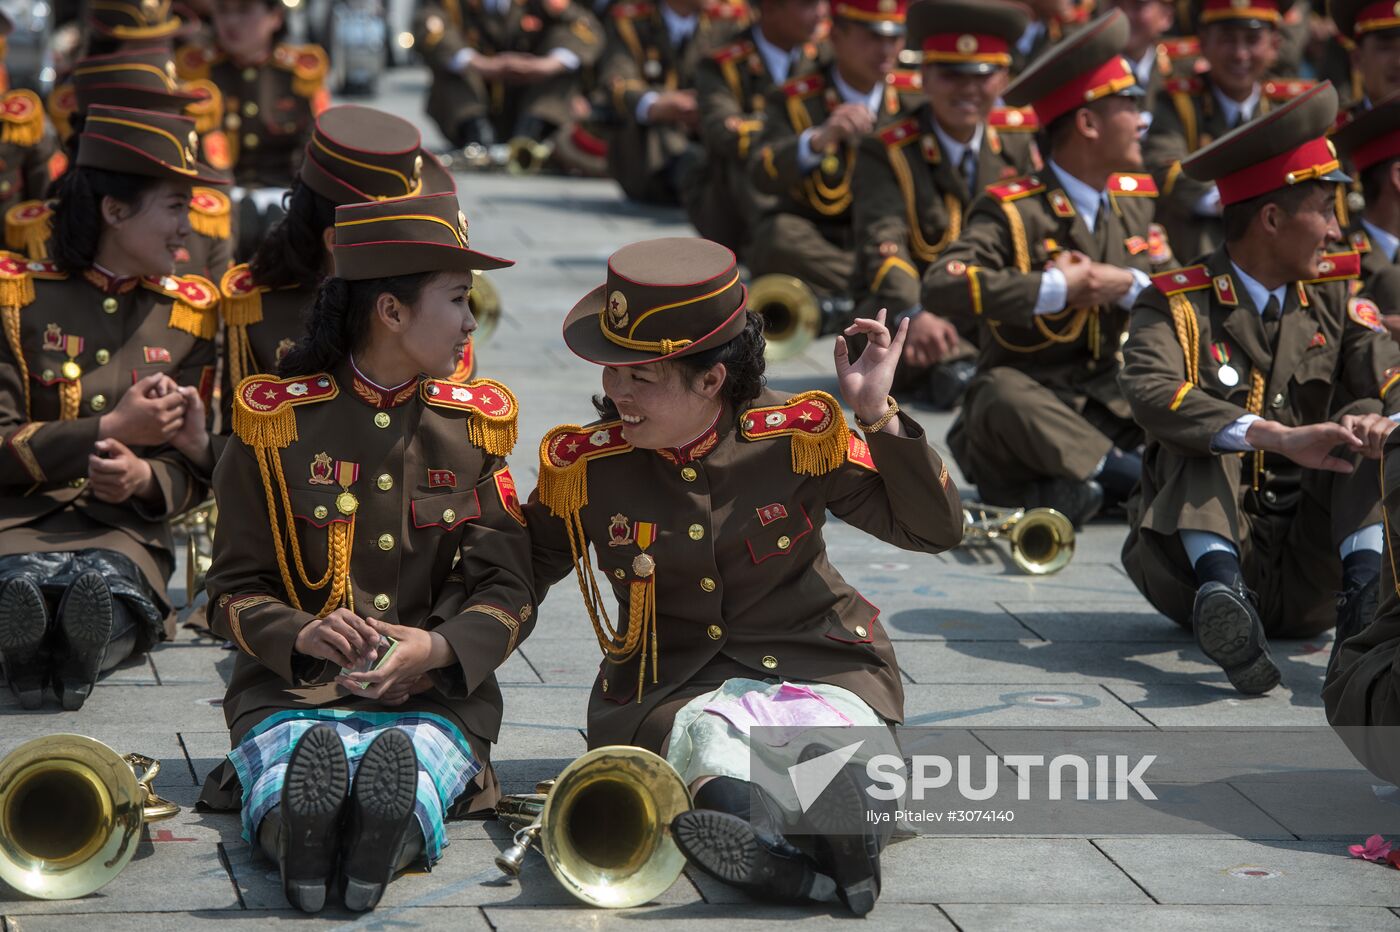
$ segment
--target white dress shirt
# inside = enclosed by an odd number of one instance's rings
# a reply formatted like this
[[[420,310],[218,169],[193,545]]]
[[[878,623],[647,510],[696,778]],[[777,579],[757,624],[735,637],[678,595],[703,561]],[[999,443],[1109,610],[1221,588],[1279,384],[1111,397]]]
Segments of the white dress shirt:
[[[801,54],[801,48],[796,48],[786,51],[773,44],[764,36],[760,27],[755,27],[752,32],[755,45],[769,73],[777,84],[785,83]]]
[[[668,36],[669,43],[672,50],[677,50],[695,34],[699,19],[698,13],[683,17],[677,13],[665,2],[661,0],[659,8]],[[646,125],[650,123],[650,108],[660,94],[656,91],[646,91],[639,100],[634,111],[637,122]]]
[[[872,116],[878,116],[884,98],[885,88],[883,84],[877,83],[868,94],[855,89],[842,79],[838,68],[832,68],[833,83],[842,103],[864,103]],[[803,131],[799,137],[797,158],[800,169],[804,172],[810,172],[820,164],[823,155],[812,151],[811,139],[817,128],[813,127]]]
[[[1376,226],[1363,218],[1362,222],[1363,227],[1371,242],[1372,249],[1379,252],[1393,262],[1397,262],[1397,254],[1400,254],[1400,237]]]

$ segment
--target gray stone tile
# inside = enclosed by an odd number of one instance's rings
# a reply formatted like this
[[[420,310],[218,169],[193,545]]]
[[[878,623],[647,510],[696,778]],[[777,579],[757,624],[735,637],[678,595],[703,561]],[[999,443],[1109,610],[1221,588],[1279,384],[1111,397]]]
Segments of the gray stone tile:
[[[896,650],[902,671],[917,684],[1005,683],[1032,677],[1044,683],[1106,683],[1175,684],[1190,686],[1202,683],[1228,683],[1222,670],[1201,655],[1195,645],[1181,642],[1109,641],[1088,642],[1026,639],[1010,641],[897,641]]]
[[[1383,909],[1362,907],[1254,906],[1224,906],[1058,905],[1042,904],[1018,906],[979,904],[949,904],[943,908],[963,932],[993,932],[1013,928],[1033,928],[1038,932],[1079,932],[1091,929],[1132,929],[1148,932],[1257,932],[1261,929],[1317,930],[1400,929],[1400,918]]]
[[[0,912],[11,916],[64,915],[79,913],[121,913],[196,910],[219,910],[237,908],[238,899],[221,859],[217,845],[198,841],[158,843],[142,840],[132,861],[122,873],[101,890],[80,899],[43,901],[23,899],[0,884]]]
[[[464,932],[488,932],[491,928],[480,910],[445,907],[381,907],[368,914],[351,913],[343,909],[328,908],[314,917],[293,909],[252,911],[237,909],[130,913],[118,915],[90,913],[60,916],[27,916],[11,925],[13,932],[69,932],[74,929],[102,928],[106,932],[179,932],[194,925],[233,924],[236,929],[241,924],[249,928],[278,928],[322,932],[357,929],[372,930],[407,928],[431,930],[460,930]]]
[[[1104,687],[1093,684],[1044,684],[1026,678],[1021,683],[961,685],[955,689],[936,685],[906,686],[906,724],[963,727],[975,725],[1066,727],[1088,727],[1143,724],[1143,719]]]
[[[590,930],[634,924],[640,928],[664,930],[696,928],[697,924],[715,922],[738,932],[764,932],[779,923],[800,922],[804,928],[849,928],[852,918],[843,906],[797,905],[784,907],[746,901],[726,905],[704,904],[646,907],[622,911],[605,911],[589,909],[524,909],[502,906],[488,906],[484,913],[496,932],[528,932],[532,930]],[[862,928],[891,929],[924,929],[936,932],[955,929],[936,909],[882,902],[862,920]]]
[[[1262,696],[1245,697],[1226,684],[1153,684],[1146,686],[1130,684],[1115,684],[1111,690],[1152,724],[1163,726],[1209,725],[1218,726],[1259,726],[1326,725],[1326,720],[1320,697],[1321,678],[1309,663],[1310,673],[1303,677],[1308,681],[1291,689],[1285,684]],[[1280,664],[1285,671],[1285,683],[1298,680],[1286,661]]]

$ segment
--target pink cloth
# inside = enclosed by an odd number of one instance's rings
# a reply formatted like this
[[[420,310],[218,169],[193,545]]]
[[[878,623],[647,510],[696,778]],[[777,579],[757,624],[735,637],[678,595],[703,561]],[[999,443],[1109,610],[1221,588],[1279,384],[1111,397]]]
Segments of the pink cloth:
[[[774,694],[751,690],[736,699],[720,699],[705,705],[704,711],[724,718],[743,735],[747,736],[752,728],[766,726],[790,729],[792,735],[813,727],[850,726],[854,724],[848,717],[808,687],[784,682]],[[791,737],[786,730],[780,739],[775,744],[784,744]]]

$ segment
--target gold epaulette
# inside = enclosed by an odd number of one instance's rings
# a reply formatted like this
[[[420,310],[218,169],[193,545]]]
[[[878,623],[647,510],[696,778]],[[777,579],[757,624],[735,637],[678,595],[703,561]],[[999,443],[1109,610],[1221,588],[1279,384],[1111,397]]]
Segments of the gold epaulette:
[[[26,89],[16,89],[5,93],[0,103],[0,141],[27,148],[37,145],[43,137],[44,127],[44,108],[41,100],[34,92]]]
[[[219,292],[213,283],[201,276],[191,274],[179,276],[152,276],[141,279],[143,287],[173,299],[168,325],[171,329],[177,329],[202,339],[213,340],[217,332]]]
[[[1306,281],[1307,284],[1320,284],[1358,278],[1361,274],[1361,256],[1357,250],[1326,254],[1318,262],[1319,277]]]
[[[298,439],[293,409],[297,406],[334,399],[339,393],[338,385],[327,372],[306,376],[281,379],[264,375],[252,375],[242,380],[234,390],[233,409],[233,431],[250,447],[266,449],[283,449]]]
[[[224,115],[224,104],[222,92],[210,79],[196,79],[185,82],[183,90],[197,95],[199,99],[185,106],[185,114],[195,119],[195,131],[201,135],[222,129]]]
[[[1045,185],[1040,179],[1034,176],[1024,176],[1006,182],[987,186],[986,193],[1001,202],[1008,203],[1035,194],[1045,191]]]
[[[228,196],[215,188],[200,186],[195,186],[192,192],[190,215],[191,226],[196,232],[207,237],[223,240],[231,236],[231,202]]]
[[[66,142],[72,134],[71,118],[77,111],[76,89],[70,83],[61,85],[53,90],[49,95],[46,102],[46,110],[59,136],[60,140]]]
[[[293,46],[284,44],[277,47],[274,51],[273,62],[293,75],[292,91],[301,97],[310,98],[314,96],[322,89],[329,65],[327,54],[319,45],[309,45]]]
[[[19,254],[7,252],[0,252],[0,307],[9,308],[18,308],[26,306],[33,301],[35,297],[31,265],[35,264]]]
[[[793,473],[820,476],[841,465],[848,453],[850,432],[836,399],[824,391],[809,391],[793,396],[780,405],[751,408],[743,413],[740,425],[745,440],[762,440],[785,436],[791,437],[791,458]]]
[[[263,320],[261,295],[268,290],[254,283],[249,264],[239,264],[228,269],[221,278],[219,311],[225,325],[225,349],[231,383],[236,385],[253,372],[256,366],[247,337],[247,327]]]
[[[633,446],[624,439],[620,419],[584,427],[577,425],[561,425],[548,432],[541,441],[538,492],[539,499],[556,516],[562,518],[576,513],[588,503],[586,473],[588,460],[632,451]]]
[[[424,379],[420,391],[423,402],[432,407],[462,411],[470,414],[467,431],[469,441],[491,455],[505,457],[512,451],[518,438],[518,403],[506,385],[489,379],[480,379],[463,384],[444,379]]]
[[[173,56],[178,77],[184,81],[208,80],[212,66],[222,57],[216,50],[206,45],[187,45],[178,49]]]
[[[1208,269],[1203,264],[1162,273],[1150,277],[1152,284],[1163,294],[1170,297],[1177,294],[1204,289],[1211,286],[1212,277]]]
[[[48,243],[52,233],[52,208],[43,200],[31,200],[18,203],[5,211],[5,244],[9,249],[23,253],[31,259],[42,260],[48,257]]]

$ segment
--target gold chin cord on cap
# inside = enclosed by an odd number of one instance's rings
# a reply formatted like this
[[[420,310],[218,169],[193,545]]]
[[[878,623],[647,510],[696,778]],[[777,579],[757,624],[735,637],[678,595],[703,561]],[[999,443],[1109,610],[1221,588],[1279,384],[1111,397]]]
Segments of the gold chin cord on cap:
[[[668,356],[692,344],[694,340],[638,340],[631,337],[643,320],[652,315],[689,306],[714,297],[724,292],[739,282],[738,272],[724,284],[708,293],[676,302],[648,309],[636,315],[629,320],[624,303],[622,313],[610,312],[609,303],[611,299],[606,297],[599,312],[600,330],[609,341],[622,348]],[[612,327],[627,328],[628,336],[617,332]]]

